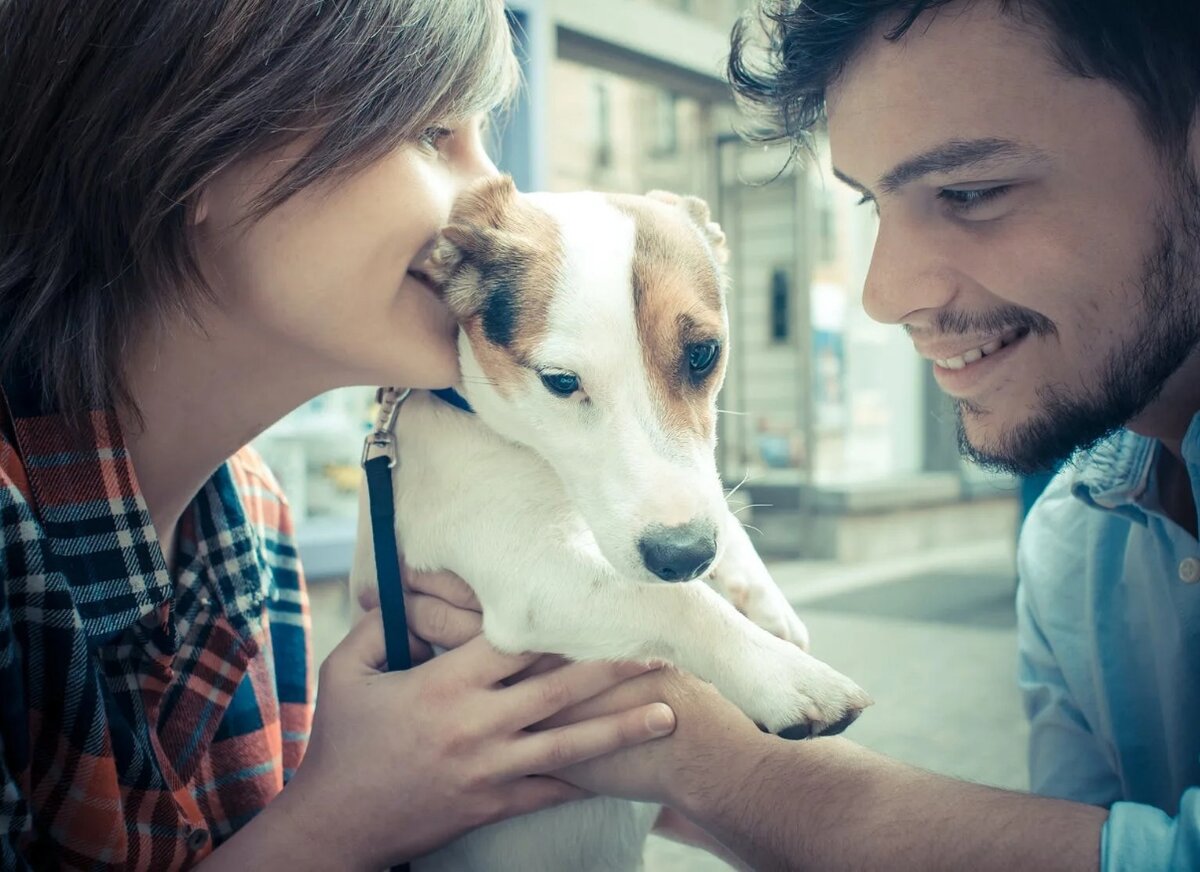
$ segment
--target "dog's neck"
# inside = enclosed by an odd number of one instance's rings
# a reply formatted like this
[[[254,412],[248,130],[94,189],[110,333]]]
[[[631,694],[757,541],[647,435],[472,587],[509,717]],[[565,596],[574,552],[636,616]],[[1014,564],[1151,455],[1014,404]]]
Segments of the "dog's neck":
[[[455,389],[451,387],[442,389],[431,389],[429,393],[446,403],[462,411],[469,413],[474,414],[474,410],[468,401]]]

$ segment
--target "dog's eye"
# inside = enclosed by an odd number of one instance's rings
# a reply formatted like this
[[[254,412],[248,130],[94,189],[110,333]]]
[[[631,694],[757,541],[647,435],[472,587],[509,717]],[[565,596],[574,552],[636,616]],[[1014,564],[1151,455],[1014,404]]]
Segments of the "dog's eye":
[[[711,370],[718,357],[720,347],[718,343],[714,341],[692,344],[688,350],[688,364],[690,372],[694,376],[704,375]]]
[[[580,380],[576,374],[564,371],[545,371],[540,376],[543,383],[550,392],[561,397],[569,397],[580,389]]]

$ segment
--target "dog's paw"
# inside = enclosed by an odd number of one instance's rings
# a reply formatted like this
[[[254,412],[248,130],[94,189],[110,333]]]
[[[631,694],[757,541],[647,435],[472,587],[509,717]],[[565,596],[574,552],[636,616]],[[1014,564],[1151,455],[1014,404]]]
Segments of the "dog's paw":
[[[767,731],[789,738],[805,738],[818,735],[833,735],[844,730],[872,703],[870,696],[852,680],[792,645],[771,640],[770,649],[754,667],[752,684],[736,694],[726,693],[754,720]]]

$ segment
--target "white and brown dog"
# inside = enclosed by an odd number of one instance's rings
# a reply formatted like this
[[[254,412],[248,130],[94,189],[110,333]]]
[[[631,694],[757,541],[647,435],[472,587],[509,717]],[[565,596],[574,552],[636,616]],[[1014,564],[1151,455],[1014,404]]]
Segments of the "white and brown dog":
[[[449,569],[470,583],[482,605],[486,637],[503,652],[548,651],[576,660],[664,660],[705,679],[769,731],[839,732],[871,701],[853,682],[806,653],[807,634],[728,507],[715,464],[716,400],[728,359],[723,236],[702,200],[662,193],[639,197],[590,193],[522,195],[506,177],[479,183],[460,199],[432,257],[430,271],[460,323],[461,390],[477,414],[468,415],[422,392],[411,397],[399,417],[396,434],[400,461],[393,471],[398,538],[407,561],[415,569]],[[599,797],[482,828],[414,864],[416,871],[546,872],[637,869],[657,808]],[[358,602],[377,601],[371,535],[361,520],[351,589]]]

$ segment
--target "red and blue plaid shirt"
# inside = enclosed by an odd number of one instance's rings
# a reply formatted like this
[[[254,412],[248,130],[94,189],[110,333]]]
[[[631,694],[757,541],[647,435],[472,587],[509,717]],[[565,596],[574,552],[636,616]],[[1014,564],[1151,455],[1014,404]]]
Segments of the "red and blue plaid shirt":
[[[282,789],[302,758],[310,728],[313,696],[307,596],[293,540],[288,508],[277,484],[255,452],[243,449],[212,476],[180,523],[177,571],[171,576],[112,413],[90,414],[90,444],[81,449],[59,416],[42,414],[29,389],[10,380],[4,385],[9,415],[0,417],[0,868],[173,869],[192,866],[261,810]]]

